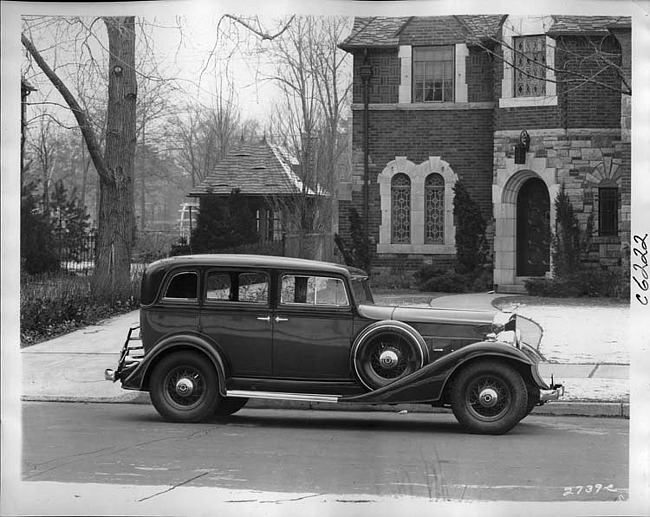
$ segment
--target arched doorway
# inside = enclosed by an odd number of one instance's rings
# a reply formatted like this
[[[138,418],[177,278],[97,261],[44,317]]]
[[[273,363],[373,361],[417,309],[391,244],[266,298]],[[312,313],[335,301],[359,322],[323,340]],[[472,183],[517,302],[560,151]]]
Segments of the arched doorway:
[[[550,268],[550,199],[547,187],[543,180],[539,178],[530,178],[522,185],[517,196],[517,228],[516,235],[517,251],[516,276],[544,276]]]

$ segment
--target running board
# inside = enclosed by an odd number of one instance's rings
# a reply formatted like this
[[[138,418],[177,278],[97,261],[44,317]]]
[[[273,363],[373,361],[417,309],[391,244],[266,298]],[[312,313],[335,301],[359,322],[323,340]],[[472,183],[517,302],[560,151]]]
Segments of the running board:
[[[341,397],[340,395],[305,394],[295,393],[259,391],[234,390],[226,390],[226,397],[241,398],[251,398],[275,400],[297,401],[310,402],[320,402],[337,403]]]

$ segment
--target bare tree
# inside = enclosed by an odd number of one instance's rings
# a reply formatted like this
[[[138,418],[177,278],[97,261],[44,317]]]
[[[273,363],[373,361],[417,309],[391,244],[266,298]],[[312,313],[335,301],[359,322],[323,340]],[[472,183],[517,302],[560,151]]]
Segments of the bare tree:
[[[340,17],[296,17],[286,32],[264,51],[276,66],[276,72],[269,79],[275,82],[282,93],[282,101],[272,124],[273,138],[300,162],[301,189],[292,200],[293,226],[302,230],[332,230],[333,198],[337,173],[337,162],[346,146],[347,139],[342,137],[343,116],[349,103],[350,77],[350,63],[347,54],[339,49],[337,45],[349,28],[347,19]]]
[[[104,17],[103,21],[106,28],[108,41],[108,98],[106,112],[106,134],[104,150],[100,145],[98,138],[87,113],[56,71],[48,64],[26,33],[21,34],[22,44],[43,72],[59,92],[75,117],[100,180],[100,199],[98,221],[98,240],[95,265],[95,280],[100,284],[108,284],[125,289],[129,285],[134,229],[133,162],[135,150],[135,122],[137,89],[135,65],[135,17]]]
[[[207,107],[197,103],[187,104],[181,113],[174,116],[170,125],[174,129],[169,138],[175,142],[174,149],[180,167],[190,175],[193,187],[201,182],[211,173],[218,162],[226,153],[235,140],[240,115],[238,109],[231,103],[219,98],[215,106]]]

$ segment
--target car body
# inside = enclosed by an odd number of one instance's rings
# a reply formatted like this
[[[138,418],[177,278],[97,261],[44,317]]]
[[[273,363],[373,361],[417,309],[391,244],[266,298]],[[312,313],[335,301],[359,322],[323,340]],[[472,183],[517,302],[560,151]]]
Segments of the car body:
[[[451,408],[462,426],[472,432],[499,434],[509,431],[536,406],[561,397],[563,386],[542,380],[536,368],[541,356],[522,340],[515,315],[497,312],[375,305],[365,272],[348,266],[294,258],[247,255],[212,255],[179,256],[160,260],[149,265],[142,276],[140,326],[130,330],[116,370],[106,370],[106,379],[120,381],[124,389],[148,391],[158,412],[167,420],[184,422],[201,421],[213,415],[230,415],[252,398],[374,405],[383,404],[418,403]]]

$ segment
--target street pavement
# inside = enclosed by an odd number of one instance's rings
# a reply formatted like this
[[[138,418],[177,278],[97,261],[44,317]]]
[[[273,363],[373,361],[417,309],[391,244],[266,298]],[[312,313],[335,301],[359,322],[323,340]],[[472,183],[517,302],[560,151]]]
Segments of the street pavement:
[[[629,417],[629,358],[626,332],[620,330],[629,310],[626,306],[609,307],[597,316],[598,322],[585,320],[585,310],[589,314],[589,307],[534,305],[515,305],[512,296],[490,293],[433,296],[429,294],[407,293],[376,296],[378,303],[396,305],[431,306],[445,308],[492,310],[496,307],[517,313],[525,341],[534,346],[549,360],[540,364],[540,374],[549,381],[551,375],[566,386],[564,399],[535,408],[535,414]],[[129,327],[138,324],[138,312],[134,311],[21,350],[22,368],[22,400],[39,401],[149,403],[149,394],[122,390],[119,384],[104,380],[104,369],[115,367]],[[297,409],[343,409],[358,410],[367,408],[319,403],[264,401],[250,401],[247,408],[282,407]],[[401,405],[376,408],[388,411],[441,411],[417,405]],[[567,336],[568,344],[563,347],[556,346],[557,336]],[[619,329],[617,333],[602,339],[604,329]]]

